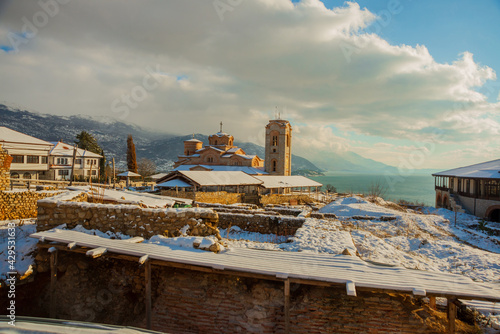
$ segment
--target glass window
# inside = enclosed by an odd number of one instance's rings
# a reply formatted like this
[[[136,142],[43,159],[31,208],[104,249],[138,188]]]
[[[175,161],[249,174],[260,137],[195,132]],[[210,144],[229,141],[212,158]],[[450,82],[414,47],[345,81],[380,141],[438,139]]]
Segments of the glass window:
[[[26,179],[31,179],[31,174],[27,172],[23,174],[23,178]]]
[[[12,155],[13,159],[12,163],[24,163],[24,156],[22,155]]]
[[[69,170],[65,169],[61,170],[59,170],[58,173],[58,175],[65,176],[69,175]]]
[[[76,159],[75,162],[75,164],[81,164],[82,163],[82,159]]]
[[[19,174],[17,172],[13,172],[11,175],[11,178],[18,179],[19,178]]]
[[[41,163],[43,164],[47,164],[48,160],[48,157],[46,156],[42,156],[41,159]]]
[[[36,164],[38,164],[40,160],[39,157],[39,156],[28,155],[27,158],[27,163]]]

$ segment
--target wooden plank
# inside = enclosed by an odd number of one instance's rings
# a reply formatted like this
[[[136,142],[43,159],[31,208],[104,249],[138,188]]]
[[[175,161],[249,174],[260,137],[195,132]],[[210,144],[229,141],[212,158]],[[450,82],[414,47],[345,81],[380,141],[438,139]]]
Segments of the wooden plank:
[[[448,309],[448,333],[450,334],[454,334],[455,332],[455,321],[457,312],[457,308],[454,302],[455,298],[449,298],[447,299]]]
[[[149,255],[145,255],[139,258],[139,264],[142,265],[149,261]]]
[[[77,247],[77,243],[75,242],[70,242],[72,243],[68,243],[67,248],[71,250],[72,249],[76,248]]]
[[[96,258],[101,256],[107,253],[107,248],[103,247],[99,247],[87,251],[86,254],[88,256],[93,257],[91,258]]]
[[[260,274],[231,270],[224,270],[218,271],[208,267],[161,260],[151,260],[153,265],[157,265],[162,266],[197,271],[209,273],[221,274],[275,281],[283,281],[275,276]],[[329,287],[340,287],[345,284],[316,280],[312,280],[296,278],[290,278],[290,282],[293,283]],[[387,289],[360,287],[356,285],[356,291],[368,292],[391,293],[411,293],[411,291],[403,291],[396,289]],[[36,246],[43,248],[55,247],[61,250],[69,251],[79,253],[86,253],[89,248],[83,247],[79,247],[70,251],[64,245],[44,244],[39,244]],[[113,258],[136,262],[140,259],[136,256],[119,254],[108,253],[105,255]],[[475,297],[461,296],[458,298],[465,300],[475,300],[493,302],[498,302],[498,298]],[[428,293],[427,296],[432,297],[455,298],[457,294],[432,294]]]
[[[55,295],[57,279],[57,250],[50,252],[50,266],[51,272],[50,293],[50,299],[49,312],[50,318],[55,319],[56,317],[56,310]]]
[[[430,296],[429,299],[429,304],[430,308],[434,309],[435,311],[436,307],[436,297],[434,296]]]
[[[351,281],[346,283],[346,287],[347,295],[350,296],[357,296],[356,290],[355,283]]]
[[[289,334],[290,332],[290,281],[291,280],[287,279],[284,282],[284,303],[285,323],[285,334]]]
[[[151,277],[151,261],[146,261],[145,266],[145,274],[146,294],[145,298],[146,306],[146,317],[147,329],[151,329],[151,325],[152,307],[151,302],[152,304],[151,295],[151,284],[152,286]]]
[[[428,296],[457,297],[457,293],[461,299],[468,299],[494,301],[500,300],[500,295],[492,294],[486,284],[471,283],[459,277],[448,274],[431,274],[427,272],[411,273],[416,277],[414,281],[405,280],[408,275],[408,270],[393,268],[378,267],[349,259],[337,258],[333,259],[320,255],[297,254],[290,252],[268,252],[253,250],[237,249],[233,252],[219,254],[174,250],[156,245],[130,243],[120,240],[110,240],[82,234],[78,232],[61,230],[57,233],[41,232],[33,234],[34,237],[44,237],[53,241],[62,243],[75,242],[79,245],[91,248],[107,248],[109,252],[129,257],[135,260],[147,253],[153,261],[166,262],[166,266],[216,273],[221,273],[239,276],[259,278],[271,280],[280,280],[275,275],[281,273],[288,273],[290,279],[304,279],[305,284],[329,286],[344,284],[348,281],[355,281],[357,291],[389,291],[398,293],[411,294],[416,286],[421,290],[425,289]],[[455,279],[453,286],[447,283],[449,278]],[[352,266],[360,270],[345,270]],[[301,267],[295,265],[300,261]]]
[[[134,243],[141,243],[145,240],[144,239],[143,237],[135,237],[128,239],[124,240],[125,242]]]

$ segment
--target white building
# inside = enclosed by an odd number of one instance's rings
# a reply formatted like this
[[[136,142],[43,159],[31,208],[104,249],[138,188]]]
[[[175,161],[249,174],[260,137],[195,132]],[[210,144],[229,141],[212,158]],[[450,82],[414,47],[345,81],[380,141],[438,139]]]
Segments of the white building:
[[[65,180],[70,180],[73,158],[74,146],[60,142],[47,142],[5,127],[0,127],[0,142],[2,146],[12,158],[12,162],[10,168],[10,178],[15,179]],[[99,164],[102,156],[89,151],[78,148],[76,153],[75,166],[75,172],[76,180],[83,177],[87,181],[90,175],[94,178],[99,177]]]
[[[52,142],[53,147],[49,154],[49,166],[50,170],[49,175],[50,179],[55,180],[71,180],[71,172],[75,147],[71,145],[61,142]],[[93,178],[99,178],[99,165],[100,161],[103,157],[100,155],[80,148],[76,148],[76,153],[74,170],[75,180],[82,179],[88,180],[89,176]]]
[[[498,222],[500,221],[500,159],[491,161],[453,169],[433,174],[435,178],[436,207],[441,207],[459,211],[465,209],[470,213],[479,217]]]
[[[49,163],[48,165],[49,153],[54,145],[50,143],[39,139],[10,129],[5,127],[0,127],[0,142],[2,146],[13,159],[10,168],[11,178],[38,179],[48,179]]]

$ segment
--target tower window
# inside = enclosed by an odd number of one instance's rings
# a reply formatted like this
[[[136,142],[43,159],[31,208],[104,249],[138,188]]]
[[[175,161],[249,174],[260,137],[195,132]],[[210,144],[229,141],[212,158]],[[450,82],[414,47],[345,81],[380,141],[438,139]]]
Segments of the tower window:
[[[272,136],[272,146],[278,146],[278,136]]]
[[[274,160],[272,162],[272,171],[275,172],[277,171],[277,162],[278,161]]]
[[[215,144],[216,145],[218,145],[218,141],[216,139]]]

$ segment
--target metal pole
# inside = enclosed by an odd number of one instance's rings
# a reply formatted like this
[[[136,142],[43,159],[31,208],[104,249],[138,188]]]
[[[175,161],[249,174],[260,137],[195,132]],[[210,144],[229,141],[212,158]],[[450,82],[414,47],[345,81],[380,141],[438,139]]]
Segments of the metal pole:
[[[115,160],[113,156],[112,160],[113,176],[113,189],[116,189],[116,185],[115,172]]]

